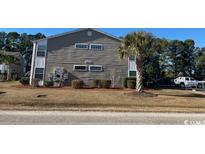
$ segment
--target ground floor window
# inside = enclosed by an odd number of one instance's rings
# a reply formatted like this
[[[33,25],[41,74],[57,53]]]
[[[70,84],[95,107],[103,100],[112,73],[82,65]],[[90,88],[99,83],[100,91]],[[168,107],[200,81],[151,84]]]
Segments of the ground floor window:
[[[43,80],[44,68],[36,68],[35,71],[35,78],[38,79]]]
[[[102,65],[89,65],[89,71],[92,72],[102,72],[103,70],[103,69]]]
[[[83,72],[87,71],[87,65],[74,65],[73,68],[74,71]]]
[[[136,77],[136,71],[129,71],[129,77]]]

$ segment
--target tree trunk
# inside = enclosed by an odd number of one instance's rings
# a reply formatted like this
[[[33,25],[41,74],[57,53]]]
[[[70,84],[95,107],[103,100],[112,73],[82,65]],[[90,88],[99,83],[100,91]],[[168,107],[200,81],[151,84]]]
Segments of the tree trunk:
[[[140,93],[143,92],[143,80],[142,76],[143,70],[142,64],[141,57],[138,56],[136,59],[136,70],[137,68],[136,73],[136,91]]]
[[[10,65],[7,65],[7,81],[11,80],[11,74]]]

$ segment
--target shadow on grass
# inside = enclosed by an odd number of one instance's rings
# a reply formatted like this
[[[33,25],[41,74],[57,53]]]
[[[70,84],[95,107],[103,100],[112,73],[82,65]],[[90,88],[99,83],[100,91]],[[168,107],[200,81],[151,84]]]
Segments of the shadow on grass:
[[[205,98],[205,95],[201,94],[157,94],[159,95],[168,96],[181,97],[185,97],[190,98],[188,97],[193,98]]]
[[[5,92],[0,91],[0,95],[3,94],[7,93]]]
[[[124,94],[128,96],[141,97],[155,97],[159,95],[157,94],[156,94],[149,92],[144,91],[140,93],[135,91],[133,92],[126,93]]]

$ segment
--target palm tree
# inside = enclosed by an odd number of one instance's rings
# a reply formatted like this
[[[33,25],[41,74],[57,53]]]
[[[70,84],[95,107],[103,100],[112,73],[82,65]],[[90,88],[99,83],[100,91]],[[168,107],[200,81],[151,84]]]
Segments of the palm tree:
[[[126,57],[131,57],[129,56],[135,57],[136,65],[136,91],[140,93],[143,92],[143,76],[142,78],[143,70],[143,57],[146,56],[147,56],[152,53],[155,49],[154,50],[155,43],[155,39],[151,33],[147,33],[147,32],[142,31],[140,32],[134,32],[126,35],[124,39],[122,41],[119,47],[119,52],[121,60],[122,59]]]
[[[2,52],[0,52],[0,63],[5,63],[7,66],[7,80],[10,80],[11,79],[11,75],[10,68],[11,64],[13,64],[17,62],[18,60],[15,56],[11,55],[7,55]]]

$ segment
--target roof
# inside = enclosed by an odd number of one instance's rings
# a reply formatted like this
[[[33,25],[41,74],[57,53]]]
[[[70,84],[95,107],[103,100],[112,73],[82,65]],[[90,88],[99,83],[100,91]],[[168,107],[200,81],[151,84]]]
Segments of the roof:
[[[36,42],[46,40],[53,38],[59,37],[70,34],[86,30],[90,30],[89,29],[100,33],[105,35],[116,40],[121,41],[121,39],[115,36],[99,30],[94,28],[79,28],[81,29],[77,29],[72,31],[66,32],[59,34],[50,36],[42,39],[35,40],[32,42]]]

